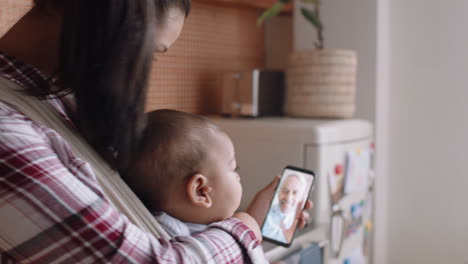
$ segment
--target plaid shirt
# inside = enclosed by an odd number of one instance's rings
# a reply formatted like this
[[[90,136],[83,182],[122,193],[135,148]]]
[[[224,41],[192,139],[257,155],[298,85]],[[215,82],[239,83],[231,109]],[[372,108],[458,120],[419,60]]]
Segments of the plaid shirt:
[[[101,189],[89,164],[75,155],[63,138],[52,129],[36,123],[7,104],[2,102],[0,97],[0,240],[9,242],[10,248],[0,248],[0,263],[172,263],[238,263],[264,261],[262,249],[259,242],[248,228],[239,221],[233,218],[210,225],[207,230],[197,235],[188,237],[178,237],[171,240],[157,239],[134,225],[122,214],[109,204]],[[39,80],[44,80],[45,76],[36,69],[0,52],[0,75],[26,88],[36,86]],[[60,99],[46,99],[50,104],[71,123]]]

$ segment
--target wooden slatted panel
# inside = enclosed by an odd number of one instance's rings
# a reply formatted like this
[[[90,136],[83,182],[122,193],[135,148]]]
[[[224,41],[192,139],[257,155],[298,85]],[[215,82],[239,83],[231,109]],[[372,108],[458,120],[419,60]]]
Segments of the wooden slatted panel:
[[[171,108],[194,113],[217,113],[220,108],[221,89],[220,84],[222,75],[225,71],[246,70],[264,66],[264,56],[263,31],[255,26],[259,11],[251,8],[233,7],[227,7],[195,2],[180,38],[168,52],[159,56],[151,76],[151,87],[148,98],[147,109]]]
[[[32,5],[32,0],[0,0],[0,37],[11,28],[17,20],[23,16],[30,9]]]

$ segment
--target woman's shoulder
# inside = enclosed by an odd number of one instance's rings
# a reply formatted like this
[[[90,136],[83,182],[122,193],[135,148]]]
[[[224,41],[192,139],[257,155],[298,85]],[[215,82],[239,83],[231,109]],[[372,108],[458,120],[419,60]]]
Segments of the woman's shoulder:
[[[33,120],[23,113],[19,111],[14,107],[4,102],[0,98],[0,153],[11,155],[20,152],[32,156],[37,155],[38,152],[34,150],[46,151],[54,154],[67,168],[72,164],[83,165],[84,161],[80,160],[78,156],[74,152],[68,143],[62,138],[58,132],[53,129],[39,123]]]
[[[0,141],[3,141],[5,137],[3,136],[9,134],[10,136],[15,134],[33,137],[45,139],[46,138],[46,133],[41,125],[33,121],[28,117],[24,114],[19,111],[12,106],[4,102],[0,98]]]
[[[5,102],[0,99],[0,117],[2,120],[5,119],[12,119],[20,117],[20,116],[25,117],[25,115],[21,113],[12,106]]]

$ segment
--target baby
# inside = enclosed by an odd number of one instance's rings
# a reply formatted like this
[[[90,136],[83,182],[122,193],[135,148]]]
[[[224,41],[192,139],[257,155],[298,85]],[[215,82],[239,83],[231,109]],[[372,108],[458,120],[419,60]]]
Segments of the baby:
[[[130,169],[131,175],[126,181],[155,216],[158,221],[172,237],[181,235],[186,236],[204,230],[209,223],[220,221],[233,216],[241,201],[242,189],[236,163],[234,148],[229,136],[206,118],[174,110],[157,110],[148,114],[148,121],[139,150]],[[259,231],[255,231],[258,238]],[[247,223],[250,228],[254,229]]]

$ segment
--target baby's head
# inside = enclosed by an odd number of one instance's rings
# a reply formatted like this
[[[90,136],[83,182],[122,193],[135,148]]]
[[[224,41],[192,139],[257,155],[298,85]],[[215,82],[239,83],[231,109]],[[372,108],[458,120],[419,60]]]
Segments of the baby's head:
[[[206,118],[174,110],[157,110],[148,114],[148,122],[140,145],[131,167],[126,176],[126,181],[142,200],[149,209],[163,211],[183,221],[198,223],[208,223],[225,219],[231,216],[239,206],[242,193],[239,175],[236,170],[236,162],[233,144],[227,134],[223,132],[214,124]]]

